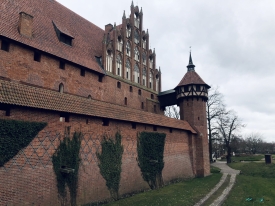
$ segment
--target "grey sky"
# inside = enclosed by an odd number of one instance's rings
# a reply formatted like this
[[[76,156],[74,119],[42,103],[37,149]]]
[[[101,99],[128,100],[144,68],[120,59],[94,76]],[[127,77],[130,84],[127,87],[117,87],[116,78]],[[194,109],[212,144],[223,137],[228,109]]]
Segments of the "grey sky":
[[[149,29],[151,49],[155,48],[157,56],[157,66],[161,66],[162,76],[162,91],[174,88],[180,81],[187,69],[189,49],[192,45],[192,57],[198,74],[211,86],[219,86],[220,92],[224,95],[224,99],[228,109],[233,109],[247,126],[242,131],[243,135],[253,132],[260,132],[266,141],[275,141],[275,58],[275,0],[210,0],[206,1],[198,0],[189,1],[185,0],[140,0],[133,3],[143,9],[144,30]],[[130,13],[131,0],[121,0],[117,1],[107,0],[96,1],[92,0],[56,0],[62,4],[103,29],[106,24],[115,22],[121,24],[124,9],[128,17]]]

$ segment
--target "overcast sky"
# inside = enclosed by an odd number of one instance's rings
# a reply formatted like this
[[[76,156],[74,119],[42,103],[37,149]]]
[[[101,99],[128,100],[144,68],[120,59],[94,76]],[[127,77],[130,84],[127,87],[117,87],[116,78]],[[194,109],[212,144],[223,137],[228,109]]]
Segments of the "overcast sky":
[[[180,81],[186,72],[187,68],[190,46],[192,46],[192,56],[196,71],[206,83],[214,87],[219,85],[219,90],[224,96],[224,100],[228,109],[233,109],[246,126],[242,131],[244,135],[253,132],[258,132],[262,134],[265,141],[275,141],[275,0],[210,0],[206,1],[200,0],[140,0],[133,3],[143,9],[144,30],[149,29],[151,49],[156,48],[157,66],[161,66],[162,76],[162,91],[173,89]],[[56,0],[62,4],[96,25],[103,29],[106,24],[111,23],[121,24],[124,9],[128,18],[130,11],[131,0],[96,0]]]

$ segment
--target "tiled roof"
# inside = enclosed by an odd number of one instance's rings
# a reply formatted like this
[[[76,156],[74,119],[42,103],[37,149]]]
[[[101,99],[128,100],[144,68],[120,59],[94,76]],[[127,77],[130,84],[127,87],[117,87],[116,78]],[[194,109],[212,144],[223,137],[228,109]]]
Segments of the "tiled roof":
[[[69,94],[62,94],[56,91],[48,90],[18,83],[18,82],[2,80],[0,78],[0,103],[43,109],[78,114],[114,119],[141,123],[160,126],[181,129],[190,131],[193,133],[197,132],[190,126],[188,122],[180,120],[170,118],[163,115],[155,114],[109,103],[91,99],[81,97]]]
[[[0,35],[9,38],[40,50],[54,55],[90,69],[98,72],[103,73],[102,69],[96,61],[95,56],[102,56],[102,40],[105,31],[73,12],[54,0],[1,0],[0,5]],[[32,16],[33,16],[33,38],[28,38],[20,35],[18,31],[19,15],[20,12],[24,12]],[[71,47],[59,41],[53,25],[53,21],[60,31],[74,38],[72,45]]]
[[[210,89],[209,85],[206,84],[198,74],[194,71],[190,71],[186,73],[180,82],[177,86],[177,87],[191,84],[200,84],[207,85]]]

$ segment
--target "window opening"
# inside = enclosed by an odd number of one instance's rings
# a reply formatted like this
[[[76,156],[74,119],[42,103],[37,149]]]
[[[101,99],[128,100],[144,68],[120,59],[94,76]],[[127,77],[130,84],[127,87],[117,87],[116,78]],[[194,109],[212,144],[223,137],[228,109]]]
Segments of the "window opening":
[[[98,82],[102,82],[103,78],[103,77],[99,75],[98,78]]]
[[[131,85],[129,88],[130,93],[131,92],[133,92],[133,89]]]
[[[121,88],[121,83],[119,82],[117,82],[117,88]]]
[[[40,62],[41,60],[41,54],[40,53],[35,51],[34,54],[34,61]]]
[[[151,99],[154,99],[154,95],[152,93],[151,95]]]
[[[136,129],[136,123],[132,123],[132,129]]]
[[[59,92],[62,93],[64,92],[64,86],[61,82],[59,85]]]
[[[10,43],[4,40],[2,40],[1,49],[2,50],[8,52],[9,52],[9,49]]]
[[[201,89],[200,85],[196,85],[196,91],[200,92],[201,90]]]
[[[138,93],[138,95],[141,95],[141,90],[139,88]]]
[[[125,97],[124,100],[124,104],[127,105],[127,97]]]
[[[60,122],[69,122],[70,119],[69,114],[65,113],[61,113],[60,116]]]
[[[153,126],[153,131],[157,131],[157,126]]]
[[[64,61],[60,61],[59,64],[59,68],[64,70],[65,68],[65,62]]]
[[[144,102],[142,102],[141,105],[141,109],[144,109]]]
[[[104,118],[103,120],[102,118],[102,126],[109,126],[109,119]]]
[[[81,69],[80,71],[80,75],[83,76],[85,76],[85,69]]]
[[[63,33],[60,33],[60,41],[70,46],[72,46],[72,37],[69,36]]]

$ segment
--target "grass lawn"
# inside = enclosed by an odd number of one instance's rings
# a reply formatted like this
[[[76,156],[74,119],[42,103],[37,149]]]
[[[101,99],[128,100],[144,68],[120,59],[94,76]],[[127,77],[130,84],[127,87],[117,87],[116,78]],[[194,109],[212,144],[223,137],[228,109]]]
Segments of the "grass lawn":
[[[250,162],[252,163],[232,163],[228,165],[235,169],[241,170],[241,174],[237,176],[237,179],[235,184],[223,206],[232,206],[236,205],[240,206],[253,205],[260,205],[275,206],[275,164],[266,165],[265,163],[256,163]],[[248,198],[252,198],[252,201],[247,202],[246,199]],[[262,204],[260,201],[263,197],[264,201]]]
[[[109,203],[108,206],[130,206],[128,205],[135,206],[154,206],[158,205],[169,206],[169,205],[174,206],[191,206],[198,202],[202,198],[218,183],[222,175],[219,173],[215,173],[205,178],[197,178],[180,182],[166,186],[158,190],[153,190],[135,195],[131,197],[119,200],[119,201]]]
[[[258,155],[254,155],[240,156],[232,156],[231,158],[232,162],[248,161],[259,161],[263,159],[264,157],[264,155],[260,155],[256,154]],[[226,161],[226,159],[222,159],[222,161]]]

